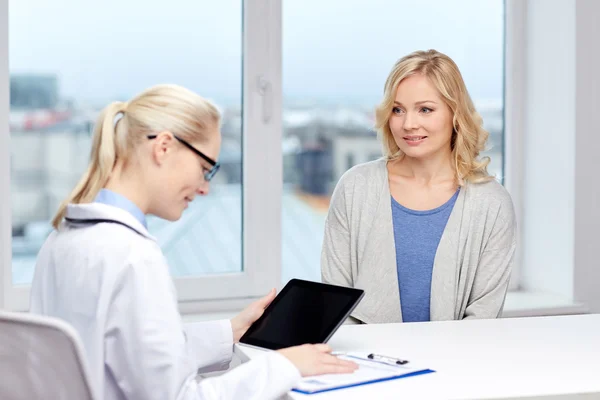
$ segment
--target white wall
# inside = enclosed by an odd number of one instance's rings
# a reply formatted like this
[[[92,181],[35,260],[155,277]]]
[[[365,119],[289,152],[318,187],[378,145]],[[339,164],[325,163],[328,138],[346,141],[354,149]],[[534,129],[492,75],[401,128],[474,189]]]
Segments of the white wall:
[[[527,0],[525,44],[526,64],[524,91],[522,158],[523,165],[522,198],[522,237],[523,255],[521,273],[522,289],[558,295],[567,300],[583,304],[590,312],[600,312],[600,266],[599,257],[600,231],[600,136],[598,130],[600,123],[600,48],[597,44],[600,33],[597,22],[600,18],[600,2],[595,0]]]
[[[523,255],[521,273],[521,287],[525,289],[558,294],[569,299],[573,297],[574,224],[575,122],[575,2],[571,0],[528,0],[526,15],[526,62],[524,130],[520,132],[524,153],[523,188],[523,218],[522,237]]]
[[[575,203],[574,214],[575,218],[574,257],[576,267],[574,279],[575,300],[587,304],[591,312],[600,313],[600,152],[600,47],[598,43],[600,36],[600,0],[578,0],[576,14],[576,33],[577,37],[576,54],[576,97],[575,124],[577,135],[575,146]]]

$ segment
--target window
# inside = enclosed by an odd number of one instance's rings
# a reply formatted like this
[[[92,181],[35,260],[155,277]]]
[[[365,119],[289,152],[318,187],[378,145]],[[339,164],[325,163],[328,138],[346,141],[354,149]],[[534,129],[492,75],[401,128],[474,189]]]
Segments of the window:
[[[287,1],[283,3],[283,142],[294,140],[297,145],[295,156],[300,160],[294,172],[290,171],[294,163],[284,163],[284,184],[282,212],[283,282],[293,277],[320,280],[320,255],[324,224],[330,196],[337,181],[351,165],[381,157],[381,146],[374,131],[374,108],[380,100],[385,80],[396,60],[415,50],[433,48],[445,53],[457,62],[472,97],[490,135],[488,154],[492,161],[488,170],[503,182],[503,98],[504,64],[504,2],[500,0],[483,2],[471,0],[415,2],[382,0],[366,2],[362,1],[332,0],[327,1],[307,0],[301,2]],[[294,175],[295,181],[285,180]]]
[[[175,273],[182,312],[236,310],[246,301],[293,277],[318,280],[323,226],[332,189],[342,173],[352,165],[379,157],[380,147],[372,131],[374,107],[380,99],[383,82],[396,59],[412,50],[432,47],[447,53],[457,62],[490,134],[491,171],[511,190],[521,228],[523,260],[529,264],[512,274],[523,290],[550,290],[547,266],[566,289],[571,290],[559,260],[543,246],[532,248],[526,237],[539,238],[538,231],[551,236],[557,232],[588,237],[589,207],[574,207],[585,216],[564,228],[560,223],[550,230],[534,222],[547,208],[523,215],[524,206],[556,181],[546,179],[549,167],[560,166],[558,176],[569,172],[556,162],[555,152],[539,152],[537,137],[546,138],[553,127],[559,136],[576,132],[538,123],[553,120],[527,103],[527,99],[572,98],[571,80],[553,79],[569,68],[589,66],[595,47],[579,27],[593,26],[592,2],[565,3],[563,7],[543,7],[541,2],[506,1],[506,29],[504,33],[504,2],[466,0],[417,2],[382,0],[314,1],[228,0],[224,2],[178,0],[162,6],[150,6],[138,0],[83,6],[74,1],[11,0],[9,29],[9,0],[0,0],[0,59],[11,63],[0,62],[0,191],[5,194],[0,206],[0,307],[26,310],[32,260],[15,261],[36,251],[48,231],[48,219],[70,186],[65,183],[79,174],[86,161],[95,107],[89,94],[104,93],[111,98],[96,99],[103,105],[116,96],[122,99],[150,84],[165,81],[182,83],[215,100],[225,112],[223,131],[226,136],[241,135],[231,147],[230,157],[241,157],[241,167],[232,164],[227,180],[217,183],[201,217],[212,224],[219,220],[211,239],[227,228],[227,246],[207,256],[211,244],[190,236],[176,238],[172,252],[165,248],[175,270],[181,247],[196,260]],[[23,150],[27,127],[40,123],[60,127],[66,112],[80,109],[82,96],[89,112],[79,114],[71,129],[53,130],[48,126]],[[584,284],[594,263],[576,246],[573,269]],[[553,191],[548,207],[570,213],[572,190]],[[593,199],[593,187],[584,179],[575,189],[576,199]],[[556,38],[567,42],[556,68],[546,68],[549,60],[556,60]],[[208,260],[234,272],[214,274],[204,268]],[[506,62],[506,122],[503,118],[503,67]],[[568,83],[549,97],[547,81]],[[217,207],[230,211],[224,220],[207,212]],[[585,90],[577,90],[576,107],[588,103]],[[70,158],[57,158],[50,145],[71,153]],[[25,117],[24,109],[54,109],[53,113],[41,112]],[[572,14],[582,6],[583,26]],[[577,127],[586,123],[583,111],[577,114]],[[589,88],[586,72],[576,82]],[[178,231],[189,227],[165,224],[164,228]],[[9,123],[18,127],[9,139]],[[131,53],[135,55],[129,66],[123,63]],[[160,221],[153,221],[153,230],[161,230]],[[590,141],[580,138],[588,150]],[[47,179],[51,184],[35,186]],[[506,32],[506,61],[503,49]],[[506,128],[506,153],[503,145]]]
[[[91,140],[90,129],[100,110],[112,100],[127,100],[143,89],[158,83],[172,82],[183,85],[215,101],[223,113],[223,150],[220,158],[223,166],[212,187],[214,195],[193,202],[180,220],[173,224],[150,216],[148,223],[151,233],[157,237],[176,277],[237,272],[242,268],[241,253],[241,2],[236,0],[215,3],[210,5],[184,0],[170,2],[168,7],[144,4],[134,1],[112,1],[92,4],[66,1],[65,8],[37,0],[10,1],[9,57],[10,61],[12,181],[11,191],[13,235],[13,284],[27,284],[31,282],[35,257],[51,228],[48,223],[62,201],[74,187],[87,165]],[[111,20],[111,29],[98,29],[99,21]],[[203,12],[190,12],[190,7],[202,7]],[[220,39],[216,41],[204,40],[209,34]]]
[[[194,201],[178,222],[171,223],[149,216],[149,230],[158,240],[168,260],[182,302],[223,298],[250,297],[268,291],[275,281],[268,278],[257,284],[257,275],[275,276],[254,252],[266,252],[258,233],[264,226],[246,219],[246,209],[251,209],[260,222],[264,208],[258,204],[262,193],[244,188],[242,181],[255,179],[252,174],[244,174],[243,162],[253,162],[253,154],[241,158],[245,140],[262,145],[253,135],[271,130],[268,121],[243,115],[243,94],[255,92],[243,75],[261,73],[269,79],[269,73],[251,57],[242,57],[243,50],[252,45],[255,58],[267,58],[268,36],[259,34],[266,19],[257,17],[269,5],[262,1],[247,3],[241,0],[213,1],[174,0],[166,4],[149,4],[136,0],[83,3],[67,0],[49,3],[41,0],[0,0],[0,17],[8,14],[9,30],[0,32],[2,59],[10,59],[9,72],[0,71],[1,81],[9,83],[10,112],[1,133],[10,125],[10,163],[0,169],[3,178],[10,173],[10,203],[4,202],[1,216],[11,215],[12,225],[8,240],[3,236],[2,272],[4,279],[4,298],[9,308],[25,309],[38,251],[52,228],[49,223],[60,203],[72,189],[87,166],[93,125],[100,110],[111,101],[128,99],[149,86],[161,83],[176,83],[191,89],[216,103],[223,115],[222,133],[221,170],[211,185],[211,195]],[[250,237],[249,250],[243,253],[244,237]],[[2,217],[3,229],[8,218]]]
[[[178,236],[172,232],[195,232],[194,226],[151,221],[153,232],[165,231],[161,240],[171,263],[183,312],[216,311],[238,308],[244,302],[293,277],[319,280],[320,250],[329,197],[340,175],[352,165],[378,158],[382,151],[373,131],[373,108],[380,99],[384,80],[396,59],[414,49],[437,48],[457,61],[490,135],[491,172],[518,192],[518,177],[527,166],[513,161],[519,154],[520,119],[527,107],[519,107],[517,90],[526,77],[512,77],[529,62],[521,44],[529,25],[522,1],[509,0],[506,7],[521,10],[508,16],[506,57],[514,59],[507,72],[507,151],[503,147],[504,3],[500,0],[414,3],[406,1],[379,0],[368,2],[331,0],[327,2],[247,0],[221,2],[178,0],[165,6],[136,7],[140,0],[128,0],[115,6],[84,6],[63,0],[48,5],[40,0],[10,1],[10,29],[8,21],[9,0],[0,0],[0,59],[10,59],[10,69],[0,62],[0,191],[11,194],[12,203],[0,203],[0,307],[26,310],[33,255],[44,239],[57,201],[63,198],[87,161],[90,133],[97,108],[110,100],[126,98],[150,84],[168,81],[183,84],[216,101],[224,112],[223,130],[227,143],[230,167],[198,210],[214,230],[206,241],[190,235]],[[48,124],[60,128],[66,113],[86,107],[69,129],[53,130]],[[45,132],[24,151],[22,141],[34,125]],[[85,27],[103,25],[108,19],[115,34],[96,28],[92,36]],[[225,235],[224,246],[207,255],[218,235]],[[49,147],[71,152],[70,158],[59,158]],[[25,109],[53,109],[54,113],[42,112],[26,116]],[[96,105],[89,93],[105,93]],[[215,209],[228,210],[224,218],[212,214]],[[123,65],[127,54],[135,54],[131,64]],[[64,32],[54,25],[57,20],[64,21]],[[67,9],[73,17],[66,17],[58,11]],[[146,23],[135,24],[130,15]],[[223,299],[239,299],[224,305]],[[47,178],[48,185],[35,186]],[[13,135],[8,135],[9,118]],[[206,266],[219,265],[213,272]]]

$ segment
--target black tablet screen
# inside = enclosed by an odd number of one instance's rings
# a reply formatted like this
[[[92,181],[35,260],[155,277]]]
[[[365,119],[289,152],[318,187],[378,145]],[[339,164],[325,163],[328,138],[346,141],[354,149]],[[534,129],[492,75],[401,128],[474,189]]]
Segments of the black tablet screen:
[[[277,349],[308,343],[324,343],[356,305],[362,296],[362,291],[357,289],[344,288],[311,282],[295,280],[290,282],[264,314],[250,329],[241,341],[246,343],[268,348]]]

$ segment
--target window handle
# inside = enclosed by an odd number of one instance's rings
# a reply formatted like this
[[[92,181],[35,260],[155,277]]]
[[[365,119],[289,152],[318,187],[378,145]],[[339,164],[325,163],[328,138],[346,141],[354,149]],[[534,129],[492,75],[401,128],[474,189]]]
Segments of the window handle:
[[[257,87],[259,95],[262,97],[262,118],[264,123],[268,123],[271,119],[272,115],[272,88],[271,83],[262,76],[259,76],[257,82]]]

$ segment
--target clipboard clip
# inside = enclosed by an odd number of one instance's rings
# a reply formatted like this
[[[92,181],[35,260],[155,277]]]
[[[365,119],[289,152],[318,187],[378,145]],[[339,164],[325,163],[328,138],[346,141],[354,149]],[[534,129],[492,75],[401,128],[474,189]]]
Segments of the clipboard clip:
[[[399,365],[404,365],[408,363],[410,361],[406,360],[392,357],[371,353],[366,357],[372,360],[381,361],[387,363],[389,363]]]

